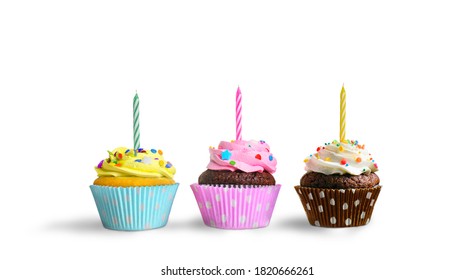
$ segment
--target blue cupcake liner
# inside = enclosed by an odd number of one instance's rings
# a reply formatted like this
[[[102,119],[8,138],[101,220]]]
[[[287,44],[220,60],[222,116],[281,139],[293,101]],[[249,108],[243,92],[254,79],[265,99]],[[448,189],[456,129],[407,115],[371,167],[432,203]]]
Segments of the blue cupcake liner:
[[[179,184],[177,183],[172,185],[131,187],[115,187],[92,185],[90,186],[103,226],[108,229],[126,231],[137,231],[164,227],[167,223],[177,189]]]

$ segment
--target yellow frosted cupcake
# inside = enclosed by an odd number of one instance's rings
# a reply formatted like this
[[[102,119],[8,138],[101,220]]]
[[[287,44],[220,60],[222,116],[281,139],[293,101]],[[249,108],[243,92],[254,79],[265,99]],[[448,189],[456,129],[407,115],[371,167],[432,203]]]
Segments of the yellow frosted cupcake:
[[[166,225],[177,189],[179,184],[174,181],[173,177],[176,172],[175,167],[169,162],[164,159],[162,151],[153,149],[147,150],[140,148],[136,150],[120,147],[109,152],[109,158],[103,160],[95,167],[98,177],[90,187],[92,191],[100,217],[104,227],[116,230],[142,230],[162,227]]]

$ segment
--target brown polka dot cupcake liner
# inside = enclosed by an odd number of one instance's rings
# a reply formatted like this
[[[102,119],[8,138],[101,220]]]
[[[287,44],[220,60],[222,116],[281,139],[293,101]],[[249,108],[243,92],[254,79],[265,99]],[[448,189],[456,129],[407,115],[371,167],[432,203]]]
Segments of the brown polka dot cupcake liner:
[[[365,225],[370,222],[373,210],[381,189],[381,185],[369,188],[345,189],[326,189],[295,186],[296,191],[299,196],[310,224],[315,226],[326,227],[352,227]]]

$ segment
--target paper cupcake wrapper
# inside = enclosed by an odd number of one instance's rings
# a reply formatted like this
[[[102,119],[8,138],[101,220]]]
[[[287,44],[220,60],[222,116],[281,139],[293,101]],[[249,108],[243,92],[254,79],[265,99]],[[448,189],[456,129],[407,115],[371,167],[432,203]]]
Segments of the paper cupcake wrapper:
[[[270,222],[281,185],[261,186],[246,186],[224,185],[208,185],[192,184],[191,188],[194,194],[204,222],[208,226],[223,229],[245,229],[266,227]]]
[[[381,190],[381,186],[379,185],[371,188],[341,189],[332,189],[314,188],[295,186],[296,191],[299,196],[310,224],[315,226],[326,227],[354,227],[369,224],[375,204]]]
[[[164,227],[167,223],[177,189],[179,184],[177,183],[172,185],[135,187],[113,187],[93,185],[90,186],[99,214],[101,220],[104,227],[112,230],[133,231],[150,229]]]

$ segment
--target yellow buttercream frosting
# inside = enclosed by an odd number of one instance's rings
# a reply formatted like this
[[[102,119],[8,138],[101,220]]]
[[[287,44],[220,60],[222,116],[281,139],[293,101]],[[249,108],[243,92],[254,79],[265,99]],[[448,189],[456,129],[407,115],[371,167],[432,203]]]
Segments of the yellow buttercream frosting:
[[[149,149],[151,150],[140,149],[136,150],[123,147],[119,147],[110,152],[109,153],[109,158],[105,159],[98,164],[95,169],[99,177],[135,177],[158,178],[165,178],[172,179],[176,171],[175,167],[169,162],[164,159],[162,150]]]

